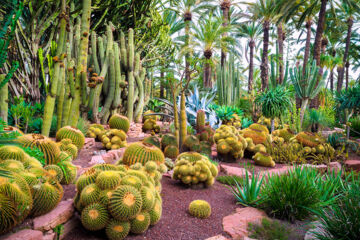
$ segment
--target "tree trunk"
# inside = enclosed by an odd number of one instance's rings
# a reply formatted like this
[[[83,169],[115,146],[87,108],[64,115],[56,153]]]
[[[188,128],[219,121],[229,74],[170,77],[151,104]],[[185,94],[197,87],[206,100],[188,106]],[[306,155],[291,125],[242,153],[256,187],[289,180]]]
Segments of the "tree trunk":
[[[164,96],[164,84],[163,79],[164,81],[164,74],[163,70],[161,70],[160,75],[160,98],[162,98],[163,100]]]
[[[303,66],[303,75],[305,75],[305,69],[309,58],[310,52],[311,33],[311,29],[312,21],[309,19],[306,23],[307,34],[306,41],[305,50]]]
[[[350,17],[347,22],[348,24],[348,29],[347,33],[345,49],[343,59],[343,63],[345,66],[346,62],[347,64],[350,45],[351,36],[352,32],[353,19],[354,18]],[[341,67],[339,73],[338,78],[337,91],[340,92],[342,88],[343,84],[344,76],[344,67]]]
[[[261,88],[263,92],[268,86],[268,54],[269,38],[269,34],[270,22],[267,20],[266,19],[263,23],[263,33],[264,31],[263,40],[263,48],[261,64],[260,68],[261,70],[261,83],[262,85]]]
[[[284,73],[283,56],[284,49],[284,45],[283,41],[284,39],[284,35],[282,23],[279,23],[277,27],[278,41],[278,45],[279,63],[279,68],[278,70],[279,74],[278,83],[281,84],[283,83]]]
[[[321,5],[319,13],[318,22],[315,39],[314,46],[314,51],[313,55],[315,60],[316,60],[316,65],[319,66],[320,66],[320,61],[322,41],[322,37],[324,30],[325,25],[326,9],[327,1],[329,0],[321,0]]]
[[[309,99],[303,99],[302,101],[300,113],[300,119],[301,127],[303,122],[305,112]]]
[[[255,42],[252,38],[249,43],[250,50],[249,57],[249,70],[248,87],[248,93],[250,94],[252,92],[253,86],[253,58],[254,52]]]
[[[334,70],[333,72],[334,68],[331,68],[330,73],[329,79],[330,81],[330,89],[332,93],[334,89]]]
[[[350,66],[349,61],[347,61],[345,67],[346,65],[346,91],[348,89],[349,81],[349,68]]]
[[[229,18],[229,10],[231,5],[231,1],[229,0],[224,0],[220,5],[220,7],[222,11],[223,18],[223,22],[222,24],[225,28],[228,24]],[[221,67],[222,69],[224,65],[226,60],[226,53],[224,49],[222,49],[221,52]],[[227,35],[227,33],[225,31],[222,35],[222,37],[226,37]]]
[[[212,87],[211,74],[211,67],[209,61],[211,60],[207,59],[206,60],[206,61],[204,65],[204,75],[203,79],[204,83],[202,84],[204,84],[204,88],[210,88]]]
[[[8,83],[6,83],[0,90],[0,117],[7,125],[8,121]],[[5,79],[6,75],[7,74],[1,74],[0,72],[0,82],[1,82]]]

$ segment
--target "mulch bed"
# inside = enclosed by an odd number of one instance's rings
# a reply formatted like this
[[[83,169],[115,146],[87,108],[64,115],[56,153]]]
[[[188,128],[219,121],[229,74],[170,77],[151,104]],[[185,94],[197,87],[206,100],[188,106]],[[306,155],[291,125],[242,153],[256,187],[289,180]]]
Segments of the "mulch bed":
[[[163,212],[162,217],[158,224],[150,228],[143,235],[129,235],[126,239],[134,239],[179,240],[193,240],[197,239],[202,240],[220,234],[226,235],[222,229],[222,218],[233,213],[238,206],[234,198],[227,188],[221,184],[217,182],[210,188],[197,190],[190,189],[167,177],[163,177],[162,182],[163,189],[161,194],[163,199]],[[198,219],[193,217],[188,214],[187,209],[190,202],[197,199],[202,199],[208,201],[212,208],[212,215],[207,219]],[[95,232],[89,232],[82,227],[77,229],[68,235],[67,239],[71,240],[94,239],[106,239],[105,231]]]
[[[180,240],[186,240],[205,239],[220,234],[227,235],[223,232],[222,225],[222,221],[223,217],[232,214],[236,208],[241,206],[237,205],[235,199],[228,189],[223,185],[217,182],[210,188],[195,190],[187,187],[169,178],[164,176],[162,180],[162,185],[163,211],[162,217],[158,224],[152,227],[142,235],[129,235],[126,239]],[[191,201],[196,199],[200,199],[208,201],[212,208],[212,215],[207,219],[198,219],[193,217],[188,214],[187,209]],[[65,239],[74,240],[107,239],[104,231],[94,232],[88,231],[82,227],[80,223],[78,228],[71,232]],[[86,168],[91,166],[89,163],[94,151],[99,151],[101,148],[101,143],[96,143],[95,147],[89,149],[85,149],[81,151],[77,159],[72,162],[75,164]],[[74,185],[64,186],[64,195],[63,199],[73,198],[76,190]],[[139,141],[142,139],[134,138],[128,138],[128,143]]]

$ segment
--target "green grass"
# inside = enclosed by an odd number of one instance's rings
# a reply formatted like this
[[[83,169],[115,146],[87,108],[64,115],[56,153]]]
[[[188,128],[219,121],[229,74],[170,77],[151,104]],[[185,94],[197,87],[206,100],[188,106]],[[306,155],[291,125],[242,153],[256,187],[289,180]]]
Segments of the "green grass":
[[[233,176],[226,175],[224,176],[219,176],[215,179],[219,182],[226,185],[231,186],[235,186],[237,181],[239,184],[243,184],[244,180],[242,177],[237,176],[233,175]]]
[[[262,240],[290,240],[301,239],[301,237],[296,234],[293,228],[289,227],[288,225],[284,224],[277,220],[271,220],[267,218],[263,218],[261,224],[257,224],[249,223],[248,232],[249,230],[249,237],[252,238]]]

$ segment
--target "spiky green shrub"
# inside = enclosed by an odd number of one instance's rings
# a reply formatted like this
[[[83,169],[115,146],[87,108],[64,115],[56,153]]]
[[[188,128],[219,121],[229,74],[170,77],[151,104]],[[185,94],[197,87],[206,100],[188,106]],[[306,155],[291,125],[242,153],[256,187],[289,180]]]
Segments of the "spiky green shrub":
[[[72,140],[72,142],[78,149],[79,150],[82,148],[85,142],[85,137],[83,133],[78,129],[70,126],[65,126],[57,131],[56,135],[56,139],[57,141],[61,141],[63,139],[68,139]]]
[[[189,206],[189,214],[197,218],[208,218],[211,214],[211,207],[209,203],[203,200],[195,200],[191,202]]]
[[[360,208],[359,204],[360,200],[360,187],[359,182],[353,182],[348,187],[343,193],[338,200],[332,203],[329,208],[323,208],[317,213],[322,230],[321,232],[317,232],[314,234],[317,239],[322,240],[343,239],[344,235],[347,239],[356,240],[360,235]]]
[[[105,229],[108,239],[123,239],[131,232],[137,234],[145,232],[149,226],[157,223],[160,219],[162,212],[160,192],[161,190],[161,175],[159,171],[161,166],[154,162],[147,162],[145,166],[141,165],[135,169],[131,166],[104,164],[96,165],[80,176],[77,182],[77,187],[78,193],[75,197],[74,204],[77,210],[81,212],[81,219],[85,228],[92,231]]]
[[[270,214],[282,219],[293,221],[297,219],[304,219],[310,215],[310,211],[318,209],[320,205],[320,194],[314,183],[315,181],[315,177],[317,173],[315,169],[303,167],[296,167],[296,168],[288,171],[288,174],[278,175],[272,175],[268,180],[262,191],[263,205]]]
[[[130,166],[136,163],[140,163],[144,164],[149,161],[153,161],[157,163],[158,164],[164,163],[165,158],[164,155],[160,149],[150,144],[139,142],[135,142],[137,143],[130,144],[125,150],[124,155],[122,160],[123,164]]]
[[[48,138],[40,134],[26,134],[18,137],[16,141],[22,145],[24,147],[34,148],[38,148],[44,155],[45,160],[46,164],[55,164],[59,161],[58,156],[60,153],[60,149],[58,145],[55,142]]]
[[[120,129],[127,133],[130,127],[130,122],[128,118],[124,116],[117,114],[115,114],[111,116],[109,120],[109,125],[111,129]]]

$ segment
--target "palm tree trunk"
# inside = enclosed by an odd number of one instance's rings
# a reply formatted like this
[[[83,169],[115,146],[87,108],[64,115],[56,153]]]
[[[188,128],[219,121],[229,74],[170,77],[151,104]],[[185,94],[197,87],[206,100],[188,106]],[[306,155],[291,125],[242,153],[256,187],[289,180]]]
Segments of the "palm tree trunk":
[[[212,87],[211,74],[211,69],[210,62],[209,64],[210,59],[206,59],[206,61],[204,65],[204,80],[202,81],[204,81],[203,85],[204,83],[204,88],[210,88]]]
[[[160,75],[160,98],[164,98],[164,81],[163,83],[164,79],[164,74],[163,70],[161,70]]]
[[[329,79],[330,81],[330,89],[332,93],[334,89],[334,68],[331,68],[330,73]]]
[[[279,23],[277,27],[278,42],[279,66],[279,74],[278,83],[281,84],[283,83],[284,73],[283,59],[284,45],[283,40],[284,42],[284,33],[282,23]]]
[[[346,64],[348,60],[348,56],[350,45],[351,36],[352,32],[353,19],[354,18],[350,17],[347,22],[348,24],[348,28],[346,40],[346,44],[343,59],[343,64]],[[339,73],[338,78],[337,91],[340,92],[342,88],[344,76],[344,67],[341,67]]]
[[[305,73],[305,71],[307,63],[309,58],[310,52],[311,33],[311,28],[312,22],[310,18],[306,23],[307,34],[306,41],[305,50],[303,66],[303,76]]]
[[[186,15],[184,20],[185,22],[185,46],[186,48],[189,44],[190,36],[190,26],[191,18],[191,14],[190,12],[190,17],[186,18]],[[190,63],[189,61],[190,55],[191,54],[187,53],[185,55],[185,75],[186,81],[190,81]]]
[[[346,65],[346,87],[345,85],[347,91],[348,88],[349,80],[349,69],[350,65],[349,61],[347,61],[345,67]]]
[[[323,35],[325,25],[326,9],[327,1],[329,0],[321,0],[321,5],[319,13],[318,22],[315,39],[314,46],[314,51],[313,55],[315,60],[316,60],[316,65],[319,66],[320,66],[320,61],[322,41],[322,33]]]
[[[263,48],[261,64],[260,68],[261,70],[261,83],[262,85],[261,88],[263,92],[268,86],[268,56],[269,36],[269,32],[270,24],[269,20],[265,20],[263,23],[263,34],[264,32],[263,39]]]
[[[250,94],[252,92],[253,86],[253,59],[255,43],[253,39],[251,39],[249,45],[250,49],[249,58],[249,70],[248,87],[248,93]]]
[[[229,10],[231,5],[231,1],[229,0],[223,0],[220,5],[220,7],[222,11],[223,18],[223,22],[222,24],[225,28],[228,24],[229,20]],[[222,69],[224,65],[226,60],[226,53],[224,49],[222,49],[221,52],[221,67]],[[227,35],[226,31],[225,33],[223,33],[222,37],[226,37]]]

